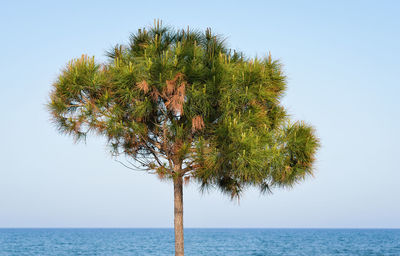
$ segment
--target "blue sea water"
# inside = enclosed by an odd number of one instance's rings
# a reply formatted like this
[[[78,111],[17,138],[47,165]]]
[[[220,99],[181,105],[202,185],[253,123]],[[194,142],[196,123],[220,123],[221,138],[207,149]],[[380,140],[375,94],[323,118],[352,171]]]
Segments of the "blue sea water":
[[[400,229],[185,229],[185,255],[192,256],[217,256],[221,255],[239,256],[246,255],[261,256],[265,255],[272,256],[325,256],[336,255],[345,256],[352,255],[367,256],[371,255],[394,256],[400,256]],[[115,255],[123,256],[130,255],[174,255],[174,234],[172,229],[0,229],[0,256],[9,256],[55,255],[59,256],[92,255],[106,256]]]

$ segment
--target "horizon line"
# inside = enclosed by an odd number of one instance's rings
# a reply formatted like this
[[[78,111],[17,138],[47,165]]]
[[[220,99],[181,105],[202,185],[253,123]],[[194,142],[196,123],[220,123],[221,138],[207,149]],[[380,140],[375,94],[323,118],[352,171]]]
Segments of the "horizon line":
[[[355,230],[366,229],[400,229],[400,227],[186,227],[183,229],[346,229],[350,230],[351,229]],[[174,227],[0,227],[0,229],[174,229]]]

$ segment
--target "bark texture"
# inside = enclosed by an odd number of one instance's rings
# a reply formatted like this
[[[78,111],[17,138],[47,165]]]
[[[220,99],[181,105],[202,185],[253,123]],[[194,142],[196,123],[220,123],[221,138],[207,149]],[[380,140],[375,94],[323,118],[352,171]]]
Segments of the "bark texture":
[[[183,220],[183,179],[181,175],[180,175],[174,179],[174,219],[175,241],[175,256],[184,256],[184,243]]]

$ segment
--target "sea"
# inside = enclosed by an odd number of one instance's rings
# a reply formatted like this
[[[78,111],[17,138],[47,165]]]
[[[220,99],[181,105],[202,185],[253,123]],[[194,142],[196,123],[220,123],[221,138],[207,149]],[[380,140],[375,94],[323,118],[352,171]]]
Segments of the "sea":
[[[185,256],[241,256],[245,255],[260,256],[339,256],[349,256],[353,255],[362,256],[400,256],[400,229],[192,229],[185,229]],[[64,256],[87,255],[109,256],[116,255],[120,256],[137,255],[174,255],[174,233],[173,229],[59,229],[52,228],[48,229],[0,229],[0,256],[38,256],[49,255]]]

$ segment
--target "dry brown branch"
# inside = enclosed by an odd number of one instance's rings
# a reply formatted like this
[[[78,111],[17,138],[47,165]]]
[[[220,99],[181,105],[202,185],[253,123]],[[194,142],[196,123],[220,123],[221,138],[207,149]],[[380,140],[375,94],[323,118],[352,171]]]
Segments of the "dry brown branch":
[[[205,125],[204,124],[203,118],[199,115],[198,115],[192,118],[192,132],[197,132],[195,131],[201,130],[203,129]]]
[[[160,96],[161,96],[157,89],[155,88],[153,88],[150,94],[150,95],[153,100],[153,101],[157,101]]]
[[[149,91],[149,87],[148,83],[144,80],[136,84],[137,87],[145,93],[147,93]]]

